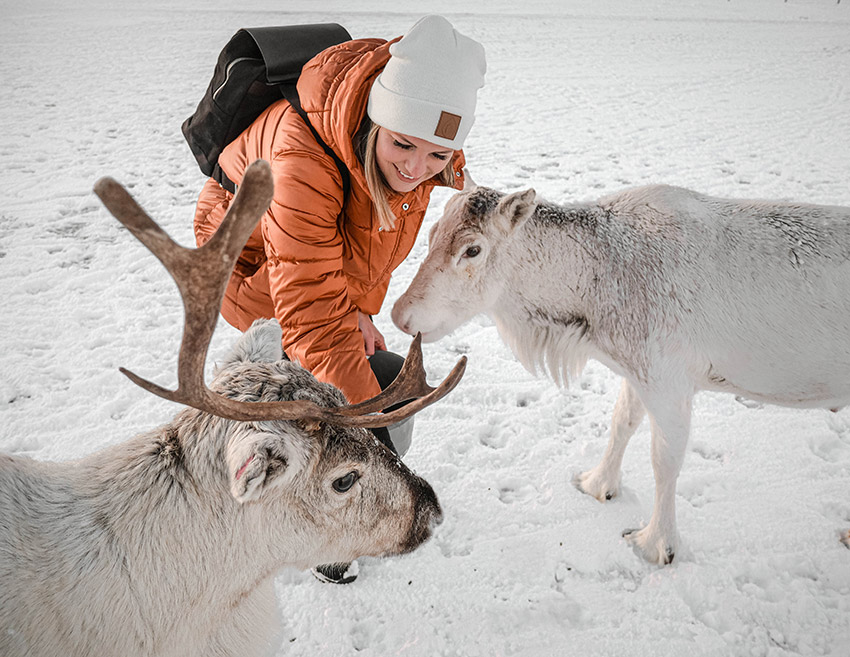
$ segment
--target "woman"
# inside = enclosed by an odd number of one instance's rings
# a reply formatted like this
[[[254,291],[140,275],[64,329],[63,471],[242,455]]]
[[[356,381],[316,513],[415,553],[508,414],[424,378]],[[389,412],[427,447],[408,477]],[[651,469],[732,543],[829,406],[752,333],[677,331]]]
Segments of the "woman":
[[[228,286],[222,308],[224,319],[244,332],[256,318],[276,317],[282,327],[284,352],[322,380],[340,388],[352,404],[376,395],[401,366],[386,355],[386,341],[370,319],[380,311],[393,270],[404,260],[414,244],[434,186],[463,187],[464,154],[460,150],[474,120],[477,91],[483,86],[486,67],[483,46],[458,32],[441,16],[428,16],[418,21],[404,37],[391,41],[365,39],[349,41],[321,52],[304,67],[297,84],[301,105],[321,139],[335,152],[349,172],[350,188],[345,199],[340,172],[331,157],[325,153],[302,118],[284,99],[272,105],[222,153],[218,162],[226,176],[238,185],[247,166],[258,157],[270,161],[276,185],[272,205],[242,251]],[[201,246],[214,234],[233,196],[210,178],[200,194],[194,224],[197,243]]]

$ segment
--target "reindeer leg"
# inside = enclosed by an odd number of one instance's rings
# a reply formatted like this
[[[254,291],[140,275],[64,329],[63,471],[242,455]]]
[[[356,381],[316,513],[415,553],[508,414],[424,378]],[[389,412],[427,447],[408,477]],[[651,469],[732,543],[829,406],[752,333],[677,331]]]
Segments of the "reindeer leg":
[[[639,530],[627,530],[622,534],[634,547],[639,554],[648,561],[662,565],[671,563],[675,556],[679,541],[676,523],[675,497],[677,480],[685,455],[690,425],[692,395],[669,396],[662,398],[649,395],[646,400],[651,422],[651,445],[652,463],[655,476],[655,502],[652,516],[647,526]]]
[[[623,457],[629,441],[639,426],[645,414],[645,408],[631,384],[624,378],[619,395],[614,408],[610,438],[606,450],[600,463],[592,469],[581,474],[576,478],[575,483],[579,490],[592,496],[602,502],[616,497],[620,491],[621,469]]]

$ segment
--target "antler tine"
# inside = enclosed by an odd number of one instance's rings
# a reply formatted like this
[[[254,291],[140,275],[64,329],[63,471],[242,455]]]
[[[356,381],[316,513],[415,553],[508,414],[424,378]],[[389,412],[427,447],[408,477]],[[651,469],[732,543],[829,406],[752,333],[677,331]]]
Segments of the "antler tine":
[[[408,354],[399,373],[389,386],[376,396],[368,400],[347,407],[341,412],[347,415],[360,415],[369,413],[378,412],[390,406],[410,399],[427,396],[436,389],[427,384],[425,374],[421,349],[421,334],[417,333],[408,350]]]
[[[374,398],[352,406],[326,408],[305,400],[270,402],[240,402],[212,392],[204,382],[204,368],[208,349],[214,331],[225,290],[237,258],[260,218],[268,208],[273,196],[273,180],[269,163],[258,159],[247,168],[240,186],[220,227],[206,244],[196,249],[182,247],[172,240],[144,211],[121,185],[111,178],[103,178],[96,183],[95,192],[114,216],[161,261],[176,283],[184,305],[184,328],[178,360],[178,388],[172,391],[149,381],[124,368],[119,370],[142,388],[161,397],[225,418],[243,421],[286,420],[317,420],[340,426],[375,428],[401,421],[445,396],[458,384],[465,370],[466,358],[462,357],[444,381],[435,388],[427,384],[421,355],[421,336],[416,335],[400,374],[387,389]],[[404,406],[388,413],[377,412],[398,403],[413,399]]]
[[[175,243],[144,211],[121,185],[111,178],[103,178],[96,183],[94,190],[111,213],[160,260],[175,281],[184,304],[184,328],[178,360],[178,389],[170,391],[126,370],[120,369],[138,385],[158,396],[205,410],[210,410],[200,402],[217,396],[204,385],[204,369],[208,348],[214,330],[225,289],[237,257],[260,218],[270,204],[273,192],[273,182],[269,164],[259,159],[247,168],[240,188],[218,230],[204,246],[193,250]]]
[[[465,356],[461,357],[446,378],[435,388],[429,387],[424,378],[424,370],[421,366],[421,354],[416,343],[420,363],[419,372],[415,372],[412,367],[410,372],[405,372],[407,362],[395,380],[379,395],[362,403],[342,409],[340,414],[346,414],[359,408],[361,413],[351,418],[352,424],[369,428],[389,425],[402,421],[444,397],[456,387],[464,374],[467,361]],[[414,399],[396,410],[376,415],[365,415],[366,409],[378,404],[381,399],[379,408],[384,408],[409,399]],[[386,392],[389,404],[382,398]],[[413,376],[422,377],[415,380]],[[424,394],[425,389],[431,391]]]
[[[393,411],[385,413],[367,413],[371,407],[384,408],[418,395],[424,383],[424,371],[419,381],[404,383],[400,390],[395,382],[410,376],[400,374],[387,389],[396,386],[396,394],[391,394],[392,400],[383,393],[356,406],[322,407],[305,400],[270,402],[241,402],[215,394],[210,391],[199,399],[182,399],[177,401],[224,418],[245,421],[291,420],[300,419],[319,421],[338,426],[371,428],[387,426],[402,421],[444,397],[456,387],[465,372],[466,357],[461,357],[447,377],[435,388],[428,387],[430,392]],[[163,389],[135,376],[131,373],[125,372],[136,383],[156,394]],[[354,408],[359,408],[359,414],[351,413]]]

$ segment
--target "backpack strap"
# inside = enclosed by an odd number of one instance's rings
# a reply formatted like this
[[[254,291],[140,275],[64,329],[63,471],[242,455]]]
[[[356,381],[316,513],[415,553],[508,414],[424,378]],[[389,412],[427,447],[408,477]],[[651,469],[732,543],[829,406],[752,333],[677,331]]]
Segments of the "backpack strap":
[[[341,176],[343,191],[343,206],[348,197],[350,188],[350,175],[348,169],[339,157],[324,141],[319,135],[301,106],[299,97],[294,83],[280,85],[280,91],[282,95],[296,111],[310,130],[315,140],[333,160]],[[217,161],[210,177],[214,179],[226,190],[232,194],[236,193],[236,185],[225,173]]]
[[[323,149],[334,161],[341,176],[343,189],[343,206],[348,197],[350,186],[350,175],[348,169],[339,157],[322,139],[310,121],[306,113],[302,108],[295,83],[280,84],[281,93],[303,120],[313,135],[316,141]]]
[[[222,188],[235,195],[237,186],[223,171],[218,162],[216,163],[210,177],[217,181]]]

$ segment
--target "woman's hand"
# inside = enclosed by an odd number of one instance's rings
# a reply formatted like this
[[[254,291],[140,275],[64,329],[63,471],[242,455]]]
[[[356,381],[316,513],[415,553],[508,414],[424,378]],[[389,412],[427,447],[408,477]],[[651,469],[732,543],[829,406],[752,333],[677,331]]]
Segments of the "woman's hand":
[[[367,356],[372,356],[376,350],[386,350],[387,348],[383,336],[373,323],[370,316],[358,310],[358,321],[359,327],[363,336],[365,348],[365,352]]]

